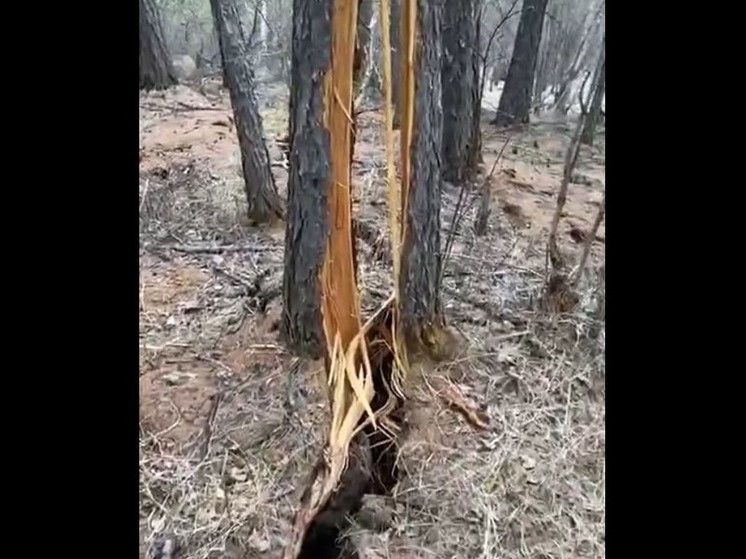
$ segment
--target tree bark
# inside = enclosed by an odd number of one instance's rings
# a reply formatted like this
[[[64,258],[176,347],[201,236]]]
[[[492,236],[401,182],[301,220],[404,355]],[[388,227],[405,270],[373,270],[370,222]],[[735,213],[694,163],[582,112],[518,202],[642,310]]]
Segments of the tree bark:
[[[541,39],[544,17],[547,5],[547,0],[524,0],[521,16],[514,44],[514,48],[508,73],[496,116],[492,123],[498,126],[506,126],[518,123],[528,123],[531,104],[533,83]]]
[[[473,79],[471,93],[472,98],[470,139],[467,152],[466,167],[474,172],[478,169],[479,164],[483,162],[482,153],[481,112],[482,92],[484,84],[481,73],[486,70],[482,66],[481,55],[482,43],[481,28],[482,20],[481,16],[483,0],[474,0],[475,35],[474,46],[472,50],[472,63]]]
[[[290,115],[290,149],[283,289],[284,309],[281,332],[287,346],[297,354],[317,358],[325,354],[325,341],[321,318],[319,279],[324,258],[328,227],[328,186],[331,176],[330,143],[329,131],[323,126],[324,98],[324,77],[330,68],[332,1],[293,0],[293,16]]]
[[[592,146],[594,138],[596,126],[599,119],[605,88],[605,36],[595,72],[593,87],[593,96],[588,115],[586,117],[581,135],[580,142],[586,145]]]
[[[139,25],[139,86],[141,90],[165,89],[178,83],[171,58],[165,43],[162,25],[156,4],[154,0],[140,0]]]
[[[391,47],[391,61],[392,75],[391,79],[393,112],[393,129],[396,130],[400,128],[400,110],[401,70],[401,60],[399,54],[401,50],[400,38],[401,34],[401,0],[390,0],[390,30],[389,34]]]
[[[443,178],[457,184],[467,179],[477,169],[469,167],[469,146],[472,139],[472,121],[474,109],[474,85],[476,81],[474,63],[474,52],[477,48],[476,39],[476,27],[475,0],[463,0],[459,2],[446,1],[443,12],[442,39],[443,44],[442,63],[442,100],[443,122],[442,165]]]
[[[249,219],[255,223],[267,223],[283,216],[282,202],[277,191],[271,171],[269,154],[265,142],[262,122],[255,93],[254,78],[243,34],[239,22],[239,14],[234,0],[210,0],[224,64],[224,74],[228,83],[235,124],[240,147],[245,190],[247,198]]]
[[[399,281],[401,321],[409,343],[424,341],[430,331],[442,324],[439,281],[441,273],[440,228],[441,172],[439,156],[443,129],[441,105],[441,30],[442,5],[440,1],[417,0],[416,21],[416,37],[410,37],[414,42],[414,55],[413,68],[409,68],[406,53],[407,36],[402,33],[402,109],[402,197],[405,201],[405,212],[403,218],[404,239],[402,249]],[[408,17],[402,17],[402,30],[408,23]]]

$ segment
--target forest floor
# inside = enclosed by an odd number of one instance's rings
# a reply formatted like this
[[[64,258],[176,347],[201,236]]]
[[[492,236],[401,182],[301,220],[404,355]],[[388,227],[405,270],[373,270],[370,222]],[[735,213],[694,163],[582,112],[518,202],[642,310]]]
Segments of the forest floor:
[[[279,557],[304,484],[324,440],[326,413],[322,363],[301,363],[286,353],[278,337],[284,229],[252,229],[246,224],[239,154],[227,96],[179,86],[168,91],[140,95],[140,457],[141,557],[218,558]],[[420,393],[401,456],[404,473],[392,497],[369,503],[392,514],[384,528],[357,527],[349,534],[364,559],[605,557],[605,403],[604,329],[593,337],[595,304],[602,289],[605,248],[603,224],[594,243],[587,273],[580,285],[581,303],[571,315],[547,316],[536,305],[544,282],[544,250],[573,123],[542,117],[527,130],[513,135],[490,180],[493,208],[486,236],[473,236],[473,202],[456,232],[443,283],[443,302],[449,321],[462,337],[461,355],[427,374],[447,376],[482,407],[491,420],[487,430],[477,430],[433,396]],[[378,111],[361,113],[354,166],[358,216],[375,232],[387,232],[383,119]],[[595,148],[582,151],[560,226],[560,247],[571,262],[580,254],[577,232],[590,229],[604,190],[604,129],[600,129]],[[276,141],[286,130],[287,94],[283,87],[261,86],[262,113],[277,185],[284,197],[287,177]],[[359,241],[362,301],[368,313],[391,291],[391,269],[368,242]],[[508,135],[493,131],[484,117],[484,181]],[[444,244],[461,189],[445,184],[443,198]],[[477,194],[469,188],[464,197],[468,205]]]

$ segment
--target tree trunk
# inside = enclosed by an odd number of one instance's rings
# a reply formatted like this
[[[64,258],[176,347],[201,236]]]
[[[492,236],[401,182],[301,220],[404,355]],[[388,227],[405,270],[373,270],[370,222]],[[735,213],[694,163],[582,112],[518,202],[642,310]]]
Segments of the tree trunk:
[[[593,87],[593,96],[588,115],[586,117],[581,135],[580,142],[586,145],[592,146],[594,138],[596,126],[599,119],[605,88],[605,36],[595,73]]]
[[[466,167],[475,172],[477,171],[479,164],[483,162],[482,154],[481,111],[482,92],[484,84],[481,73],[487,69],[482,68],[481,55],[481,27],[482,19],[480,15],[482,11],[482,4],[483,0],[474,0],[475,35],[474,46],[472,50],[472,62],[473,80],[471,89],[472,105],[470,140],[467,152]]]
[[[402,326],[409,344],[424,343],[427,347],[432,331],[442,325],[439,284],[441,267],[440,240],[440,226],[441,172],[439,155],[442,137],[441,84],[441,29],[442,5],[439,1],[417,0],[415,36],[402,35],[402,150],[402,198],[405,202],[403,217],[403,240],[399,278],[400,306]],[[409,24],[410,10],[404,10],[401,29],[406,29]],[[413,64],[409,66],[408,59],[414,50]]]
[[[155,0],[140,0],[139,25],[139,86],[140,90],[165,89],[176,84],[177,80],[170,55],[165,44],[163,30]]]
[[[283,288],[284,311],[281,332],[287,346],[297,354],[317,358],[324,354],[325,346],[320,310],[320,276],[328,231],[328,185],[331,175],[329,132],[323,125],[324,101],[324,76],[330,70],[331,25],[332,1],[293,0],[293,15],[290,116],[290,148]]]
[[[238,11],[234,0],[210,0],[224,63],[224,74],[227,80],[241,155],[243,174],[248,205],[248,216],[253,223],[264,223],[283,217],[282,202],[277,191],[271,171],[269,154],[265,143],[262,122],[255,93],[254,78],[248,54],[239,23]]]
[[[492,123],[498,126],[505,126],[520,123],[528,123],[532,97],[533,82],[541,39],[544,16],[547,5],[547,0],[524,0],[521,16],[514,44],[514,48],[508,73],[496,116]]]
[[[400,110],[401,74],[401,62],[399,54],[401,47],[400,41],[401,23],[401,0],[390,0],[390,25],[391,63],[392,72],[391,81],[392,93],[393,115],[393,126],[394,130],[400,129],[401,108]]]
[[[474,0],[446,1],[443,14],[442,39],[443,43],[442,64],[442,112],[443,116],[442,171],[444,179],[457,184],[467,179],[475,170],[468,167],[469,146],[472,134],[472,122],[474,99],[475,70],[473,63],[476,46],[476,17]]]

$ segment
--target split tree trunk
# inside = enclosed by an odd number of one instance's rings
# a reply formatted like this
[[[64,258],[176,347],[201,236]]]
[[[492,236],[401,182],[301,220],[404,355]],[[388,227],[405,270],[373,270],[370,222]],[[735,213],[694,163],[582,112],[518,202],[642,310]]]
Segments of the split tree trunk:
[[[472,121],[474,110],[474,85],[478,80],[474,65],[474,52],[477,48],[475,0],[447,1],[443,11],[442,40],[443,45],[442,62],[442,111],[443,117],[442,168],[443,178],[457,184],[461,183],[476,171],[475,167],[469,167],[469,147],[473,138]]]
[[[291,71],[289,172],[283,286],[284,311],[281,328],[281,333],[288,348],[300,355],[319,358],[325,354],[325,343],[321,319],[320,292],[320,277],[328,231],[328,185],[331,178],[329,131],[323,126],[324,114],[324,77],[331,67],[331,27],[332,1],[293,0],[292,60]]]
[[[402,15],[402,29],[407,29],[414,15],[416,33],[402,35],[402,134],[402,198],[404,205],[402,215],[403,237],[399,283],[401,321],[408,345],[421,344],[428,346],[433,333],[442,325],[439,282],[441,273],[440,234],[441,168],[439,155],[442,137],[441,84],[441,31],[442,3],[429,0],[416,0],[416,14],[405,8]],[[408,62],[410,52],[414,53],[412,66]]]
[[[524,0],[521,16],[514,44],[514,48],[508,73],[496,116],[492,123],[498,126],[507,126],[519,123],[528,123],[532,97],[533,83],[541,39],[544,17],[547,5],[547,0]]]
[[[140,0],[139,25],[139,86],[141,90],[165,89],[178,83],[177,77],[173,67],[171,58],[164,40],[164,35],[159,13],[154,0]]]
[[[210,0],[224,65],[224,74],[227,80],[241,155],[243,176],[248,205],[248,217],[254,223],[265,223],[283,217],[282,202],[276,188],[271,170],[269,154],[264,139],[263,127],[255,93],[254,78],[247,49],[239,22],[239,14],[235,0]]]

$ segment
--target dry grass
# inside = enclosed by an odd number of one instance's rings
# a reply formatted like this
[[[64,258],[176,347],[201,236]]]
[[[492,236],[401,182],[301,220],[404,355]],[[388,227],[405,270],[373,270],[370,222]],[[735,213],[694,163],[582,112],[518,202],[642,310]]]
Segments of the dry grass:
[[[262,295],[275,290],[282,273],[282,231],[250,231],[240,221],[241,184],[236,170],[215,167],[208,158],[183,161],[176,156],[166,175],[144,170],[141,177],[141,434],[140,447],[141,557],[165,556],[162,543],[178,544],[180,559],[231,557],[277,557],[286,543],[294,510],[329,426],[321,365],[312,362],[297,370],[279,345],[274,327],[281,310],[276,296],[261,304]],[[405,474],[393,497],[393,522],[383,533],[360,529],[354,537],[363,557],[421,558],[604,557],[605,477],[604,328],[596,319],[603,280],[595,272],[603,261],[603,246],[594,245],[586,275],[580,283],[581,303],[573,314],[551,318],[537,310],[542,287],[545,232],[514,229],[495,199],[488,235],[477,239],[471,232],[471,212],[456,234],[442,294],[447,315],[466,340],[461,357],[426,373],[425,379],[445,373],[486,408],[492,426],[478,433],[423,385],[417,393],[412,428],[400,452]],[[358,203],[365,219],[386,232],[385,176],[380,114],[361,122],[354,177],[365,189]],[[377,260],[371,246],[359,242],[363,307],[368,310],[390,293],[391,267]],[[216,243],[254,248],[217,253],[177,251],[174,246],[198,247]],[[453,217],[458,191],[444,187],[444,238]],[[592,187],[572,185],[569,206],[580,213]],[[560,244],[569,260],[577,259],[580,249],[561,233]],[[576,219],[592,222],[595,207]],[[522,151],[509,164],[521,171]],[[284,171],[276,169],[282,190]],[[554,166],[561,166],[560,148]]]

